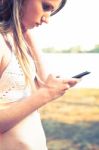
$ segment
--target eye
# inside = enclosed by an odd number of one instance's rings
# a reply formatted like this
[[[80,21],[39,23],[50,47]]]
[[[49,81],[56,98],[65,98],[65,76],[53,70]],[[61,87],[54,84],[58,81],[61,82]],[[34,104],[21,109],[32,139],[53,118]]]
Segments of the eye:
[[[53,6],[49,4],[45,3],[42,3],[42,7],[44,11],[49,11],[53,12],[54,10]]]

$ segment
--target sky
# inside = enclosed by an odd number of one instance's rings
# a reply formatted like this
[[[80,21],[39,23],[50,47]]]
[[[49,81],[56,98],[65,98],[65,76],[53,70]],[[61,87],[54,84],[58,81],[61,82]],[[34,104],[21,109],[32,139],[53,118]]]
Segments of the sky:
[[[56,15],[50,18],[49,24],[45,25],[44,23],[41,27],[37,28],[35,28],[34,34],[37,41],[37,42],[41,48],[49,47],[62,48],[68,48],[79,45],[84,49],[88,50],[88,49],[92,48],[97,44],[99,44],[99,0],[67,0],[67,3],[63,9]]]

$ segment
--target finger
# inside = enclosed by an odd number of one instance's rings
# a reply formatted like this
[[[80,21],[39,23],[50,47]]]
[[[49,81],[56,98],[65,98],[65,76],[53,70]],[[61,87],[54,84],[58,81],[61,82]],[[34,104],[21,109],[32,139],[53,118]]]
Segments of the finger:
[[[62,92],[64,95],[67,91],[68,90],[70,89],[70,86],[66,86],[62,91]]]
[[[65,91],[69,89],[70,87],[70,85],[69,84],[65,84],[63,87],[63,91]]]
[[[62,82],[64,84],[68,83],[67,82],[67,80],[63,79]]]
[[[68,79],[67,82],[70,86],[74,85],[78,83],[78,79],[75,79],[71,78],[73,79]]]

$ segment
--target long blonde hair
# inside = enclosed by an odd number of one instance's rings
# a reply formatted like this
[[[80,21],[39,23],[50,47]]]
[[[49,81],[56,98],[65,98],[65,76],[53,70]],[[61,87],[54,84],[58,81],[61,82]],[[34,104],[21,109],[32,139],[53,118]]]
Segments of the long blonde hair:
[[[2,2],[0,2],[0,9],[1,7],[0,16],[0,31],[3,35],[7,35],[7,33],[11,30],[13,31],[14,43],[15,48],[15,52],[24,73],[26,81],[26,83],[32,87],[33,87],[33,86],[32,82],[33,84],[31,69],[30,61],[28,52],[28,47],[25,41],[22,30],[21,19],[20,13],[22,6],[23,0],[2,0]]]
[[[34,87],[33,84],[31,69],[31,64],[29,60],[29,55],[28,53],[30,52],[23,35],[21,19],[21,13],[23,2],[26,0],[1,0],[0,3],[0,33],[6,36],[10,31],[10,29],[13,33],[14,43],[15,48],[15,52],[20,64],[21,64],[25,77],[26,81],[26,83],[32,87],[32,88]],[[62,0],[58,9],[53,13],[51,14],[53,15],[60,11],[64,6],[67,0]],[[33,58],[32,54],[31,55]]]

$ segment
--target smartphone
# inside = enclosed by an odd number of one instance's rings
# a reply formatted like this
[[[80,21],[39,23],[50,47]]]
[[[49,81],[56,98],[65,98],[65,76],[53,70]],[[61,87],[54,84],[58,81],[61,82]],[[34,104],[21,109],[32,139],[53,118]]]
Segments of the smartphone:
[[[73,78],[81,78],[86,75],[90,74],[92,72],[86,71],[84,72],[83,72],[72,77]]]

